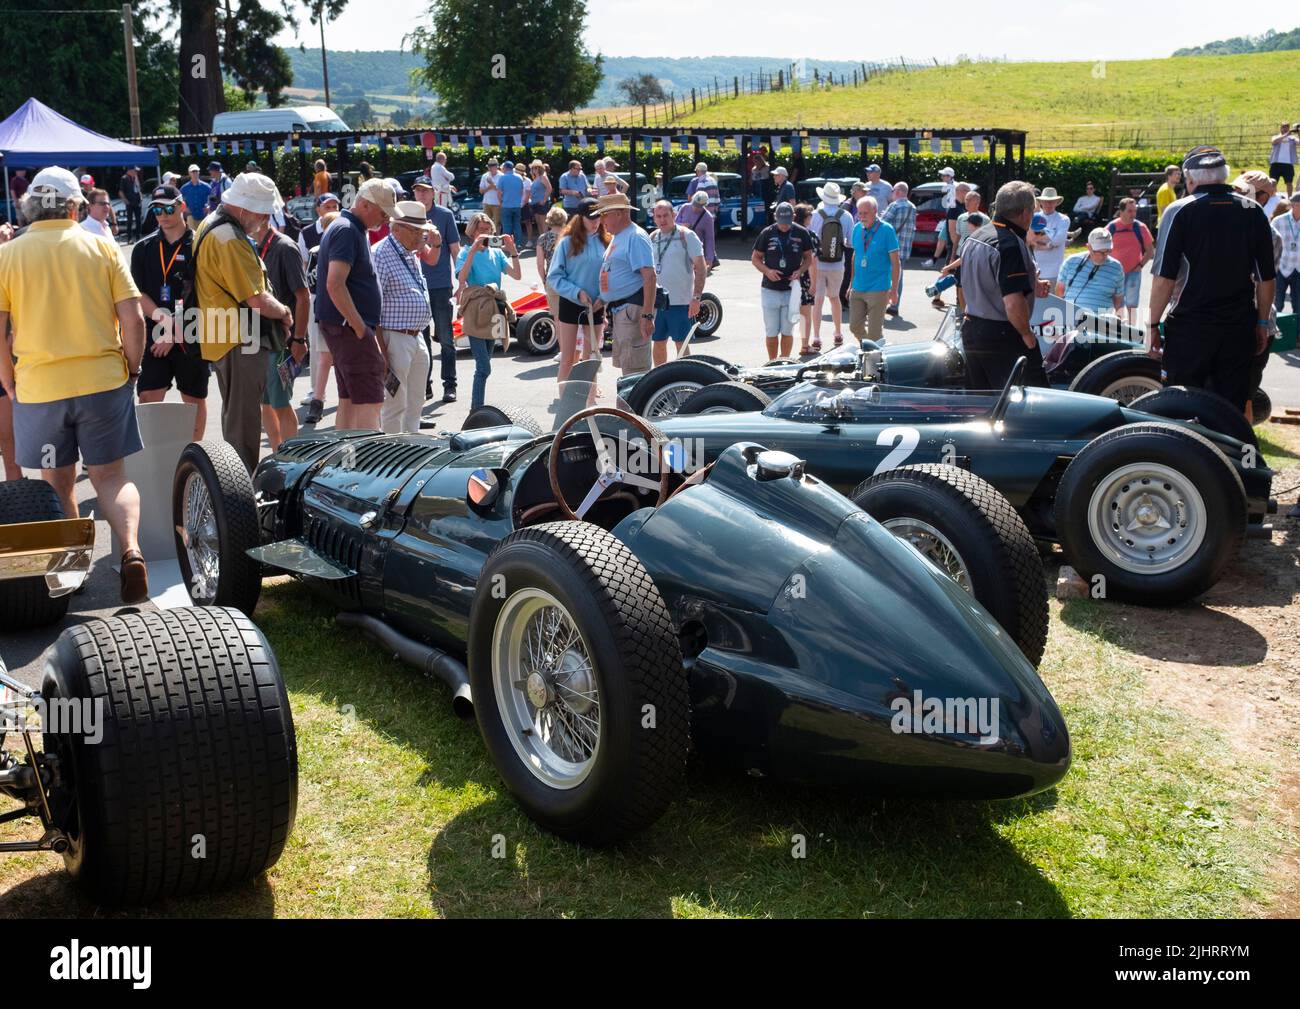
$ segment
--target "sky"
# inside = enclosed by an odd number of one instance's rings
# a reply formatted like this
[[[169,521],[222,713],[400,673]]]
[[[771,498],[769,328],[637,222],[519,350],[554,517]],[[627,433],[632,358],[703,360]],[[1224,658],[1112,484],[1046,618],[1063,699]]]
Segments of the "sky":
[[[1128,59],[1167,56],[1175,49],[1245,34],[1256,35],[1271,27],[1282,32],[1300,26],[1300,14],[1272,13],[1249,27],[1243,26],[1241,14],[1232,4],[1192,0],[1161,9],[1123,0],[1022,5],[1023,15],[1014,21],[1001,9],[972,7],[969,0],[926,0],[923,17],[900,19],[915,29],[908,35],[892,32],[878,45],[861,30],[877,21],[852,18],[853,4],[802,5],[785,0],[746,0],[738,4],[701,5],[698,0],[589,0],[586,39],[589,50],[613,56],[761,56],[872,61],[894,58],[951,60],[959,56],[1054,60]],[[428,0],[383,0],[381,5],[353,0],[338,21],[327,26],[326,43],[330,49],[379,50],[400,48],[403,36],[424,19]],[[290,30],[276,39],[281,45],[318,46],[318,33],[303,17],[301,41]],[[959,31],[934,29],[960,23],[968,26]],[[698,18],[705,30],[691,31],[686,27]]]

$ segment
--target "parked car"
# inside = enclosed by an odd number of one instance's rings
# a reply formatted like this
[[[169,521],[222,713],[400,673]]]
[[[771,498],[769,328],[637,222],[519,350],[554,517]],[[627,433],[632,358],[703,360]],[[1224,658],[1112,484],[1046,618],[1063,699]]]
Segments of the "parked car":
[[[934,254],[937,239],[936,230],[940,221],[946,219],[946,212],[942,205],[944,184],[940,182],[926,182],[912,189],[909,196],[913,203],[917,208],[917,222],[912,248],[912,257],[923,256],[930,259]],[[977,192],[979,186],[973,186]]]
[[[719,227],[723,229],[738,228],[740,224],[742,177],[736,173],[714,172],[713,176],[718,180],[720,202],[719,215]],[[686,190],[694,174],[675,176],[668,184],[668,198],[676,208],[687,202]],[[761,228],[767,224],[767,210],[758,198],[751,196],[747,203],[747,220],[749,228]]]
[[[847,203],[850,198],[851,188],[860,179],[849,177],[834,177],[830,178],[814,177],[795,182],[796,197],[799,202],[805,202],[815,207],[821,202],[816,190],[824,185],[831,180],[840,186],[846,208],[853,214],[853,209],[848,207]]]

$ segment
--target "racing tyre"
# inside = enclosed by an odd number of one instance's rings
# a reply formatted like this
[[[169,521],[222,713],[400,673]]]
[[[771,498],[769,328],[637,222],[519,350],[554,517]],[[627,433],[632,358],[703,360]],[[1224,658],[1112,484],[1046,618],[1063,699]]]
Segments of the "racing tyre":
[[[564,521],[527,528],[508,535],[486,561],[480,579],[481,585],[501,585],[502,591],[476,592],[470,617],[469,676],[480,730],[495,767],[528,816],[557,835],[586,844],[612,843],[648,827],[660,817],[681,788],[689,743],[689,692],[681,651],[664,601],[644,567],[622,542],[594,524]]]
[[[65,630],[47,655],[41,694],[51,704],[49,711],[93,712],[96,721],[78,725],[72,716],[44,737],[46,748],[56,753],[67,789],[55,788],[56,820],[71,840],[64,863],[78,884],[99,904],[130,905],[233,886],[257,876],[276,862],[294,825],[297,799],[297,751],[291,711],[274,653],[259,629],[244,615],[233,609],[205,607],[128,614],[80,624]]]
[[[260,533],[252,481],[240,457],[228,443],[208,440],[189,444],[180,455],[173,483],[173,522],[180,570],[193,602],[200,606],[229,606],[251,615],[261,594],[262,566],[245,552],[260,545]]]
[[[729,361],[713,355],[691,353],[689,356],[691,361],[710,364],[729,371],[734,367]]]
[[[537,422],[526,411],[513,407],[499,407],[486,404],[470,411],[462,427],[462,431],[467,431],[485,428],[504,426],[512,426],[524,429],[536,437],[543,433]]]
[[[1124,405],[1129,405],[1134,398],[1158,390],[1162,387],[1160,362],[1148,357],[1143,350],[1123,350],[1101,356],[1083,368],[1070,384],[1069,390],[1111,398]]]
[[[1252,413],[1252,423],[1256,426],[1266,422],[1271,417],[1272,409],[1271,397],[1262,389],[1256,389],[1251,395]]]
[[[722,304],[718,296],[710,292],[703,292],[700,297],[700,305],[697,317],[698,328],[695,337],[711,337],[716,334],[721,325],[723,314]]]
[[[625,397],[631,411],[650,420],[672,416],[693,393],[702,387],[727,381],[727,373],[715,366],[690,357],[668,362],[646,373]]]
[[[515,338],[531,354],[539,355],[553,352],[558,344],[558,339],[555,322],[547,309],[539,309],[527,313],[516,323]]]
[[[1246,498],[1240,477],[1214,444],[1199,433],[1173,425],[1144,423],[1123,426],[1094,439],[1072,460],[1058,485],[1054,519],[1066,559],[1089,581],[1101,575],[1103,596],[1146,605],[1177,603],[1192,599],[1213,585],[1239,550],[1246,528]]]
[[[1243,412],[1221,396],[1208,390],[1181,386],[1169,386],[1136,398],[1128,404],[1130,408],[1173,420],[1193,421],[1205,427],[1248,444],[1257,446],[1257,439],[1250,422],[1245,417]]]
[[[51,599],[44,575],[0,581],[0,630],[13,631],[49,625],[63,619],[69,607],[70,593]],[[59,520],[65,517],[61,502],[52,486],[43,480],[20,480],[0,482],[0,524]]]
[[[717,413],[732,413],[762,411],[772,399],[756,387],[740,382],[724,382],[701,388],[691,395],[678,410],[678,415],[693,415]]]
[[[1049,616],[1043,566],[1033,537],[1009,501],[988,482],[966,470],[947,465],[925,464],[901,467],[872,477],[858,485],[851,494],[852,500],[899,538],[907,541],[981,603],[1013,639],[1028,660],[1037,668],[1045,648]]]

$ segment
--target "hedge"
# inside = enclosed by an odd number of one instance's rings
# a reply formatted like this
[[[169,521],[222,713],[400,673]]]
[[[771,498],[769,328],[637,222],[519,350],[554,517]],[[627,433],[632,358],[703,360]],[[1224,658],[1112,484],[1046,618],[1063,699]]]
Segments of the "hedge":
[[[1026,153],[1024,177],[1036,186],[1054,186],[1065,199],[1067,209],[1084,190],[1084,182],[1091,179],[1103,187],[1112,169],[1128,172],[1159,172],[1181,158],[1171,152],[1119,151],[1100,154],[1043,151]],[[901,173],[903,158],[899,153],[888,158],[887,181],[906,181],[911,187],[936,179],[939,168],[950,164],[959,177],[983,184],[990,164],[987,155],[914,153],[908,160],[908,173]],[[865,177],[865,165],[881,159],[878,153],[804,153],[802,177]],[[256,160],[276,181],[282,193],[293,194],[299,185],[298,153],[279,150],[258,152],[256,156],[227,156],[227,168],[240,170],[248,160]],[[599,153],[593,145],[565,150],[535,148],[531,153],[551,164],[553,178],[564,172],[568,160],[578,158],[589,170]],[[478,172],[485,171],[488,157],[506,158],[506,149],[493,147],[453,150],[444,146],[450,167],[471,167]],[[422,168],[428,164],[422,148],[390,146],[387,153],[387,171],[391,175]],[[741,157],[733,150],[710,150],[700,156],[714,171],[743,171]],[[693,150],[674,147],[668,155],[670,175],[691,174],[696,159]],[[347,168],[354,171],[361,161],[368,161],[379,171],[381,161],[378,146],[355,147],[348,155]],[[663,169],[661,150],[639,148],[638,171],[651,176]],[[334,172],[339,169],[337,150],[315,148],[306,157],[308,169],[317,158],[324,158]],[[629,147],[606,145],[603,154],[614,157],[625,171],[629,164]],[[165,157],[160,168],[174,170],[183,175],[191,157]],[[788,147],[780,150],[775,163],[791,166],[793,157]],[[999,179],[1004,169],[999,151]],[[206,166],[206,155],[196,159]]]

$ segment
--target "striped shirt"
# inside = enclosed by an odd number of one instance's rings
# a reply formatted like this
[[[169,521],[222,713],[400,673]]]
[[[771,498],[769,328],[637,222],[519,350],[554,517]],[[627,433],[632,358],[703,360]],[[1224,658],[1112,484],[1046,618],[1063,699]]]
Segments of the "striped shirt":
[[[421,330],[430,322],[431,314],[428,290],[417,255],[404,249],[391,234],[372,248],[372,260],[382,299],[379,325],[386,329]]]
[[[881,215],[882,220],[894,227],[897,234],[899,245],[900,259],[906,259],[910,257],[916,226],[917,207],[905,196],[890,203]]]
[[[1124,292],[1124,270],[1119,261],[1108,255],[1101,264],[1093,263],[1085,251],[1070,256],[1064,262],[1057,279],[1064,284],[1064,298],[1078,307],[1101,313],[1114,311],[1116,297],[1122,297]]]
[[[1280,240],[1280,250],[1276,257],[1276,272],[1279,277],[1288,277],[1300,269],[1300,220],[1296,220],[1292,214],[1287,213],[1272,220],[1271,225],[1273,231]]]

